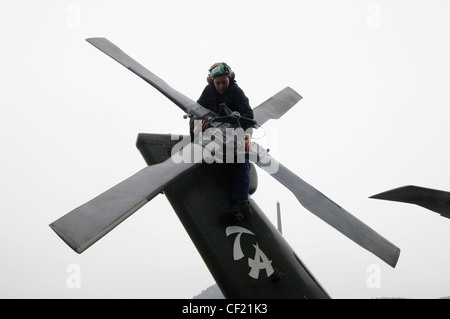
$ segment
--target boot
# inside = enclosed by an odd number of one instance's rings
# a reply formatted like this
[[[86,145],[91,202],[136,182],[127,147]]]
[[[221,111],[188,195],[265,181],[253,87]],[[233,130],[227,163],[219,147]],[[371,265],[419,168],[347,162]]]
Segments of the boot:
[[[249,209],[250,205],[248,200],[243,200],[239,199],[234,201],[233,206],[229,209],[224,210],[225,213],[235,214],[246,211]]]
[[[223,210],[222,219],[229,221],[236,220],[236,219],[241,222],[242,222],[247,218],[251,216],[250,205],[248,200],[235,200],[233,205],[231,208]]]

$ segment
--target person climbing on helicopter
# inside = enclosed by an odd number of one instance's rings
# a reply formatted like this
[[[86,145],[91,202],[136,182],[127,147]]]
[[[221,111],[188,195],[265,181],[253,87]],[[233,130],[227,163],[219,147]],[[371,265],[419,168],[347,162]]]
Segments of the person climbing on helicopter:
[[[251,144],[251,138],[254,115],[248,99],[243,91],[237,84],[235,80],[235,74],[229,66],[225,62],[216,63],[210,67],[207,78],[208,85],[204,89],[197,103],[221,116],[227,115],[225,108],[240,114],[239,124],[245,133],[245,149],[247,153]],[[232,183],[232,207],[223,213],[233,215],[240,213],[245,215],[249,215],[249,203],[248,198],[250,178],[250,165],[247,157],[243,163],[236,162],[230,163]],[[203,128],[194,127],[194,121],[192,120],[190,125],[192,137],[195,130],[204,129],[207,123],[203,122]]]

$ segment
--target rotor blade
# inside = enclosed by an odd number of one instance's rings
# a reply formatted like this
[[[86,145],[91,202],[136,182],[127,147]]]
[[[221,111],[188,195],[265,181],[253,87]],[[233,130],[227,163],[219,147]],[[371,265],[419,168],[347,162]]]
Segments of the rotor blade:
[[[65,215],[49,225],[68,245],[78,253],[82,252],[106,234],[162,191],[165,187],[177,178],[194,168],[202,163],[190,161],[182,161],[179,156],[190,156],[191,152],[202,152],[201,146],[195,144],[192,149],[189,145],[181,151],[175,154],[164,162],[147,167],[88,202]]]
[[[300,95],[290,87],[287,87],[282,90],[255,108],[253,110],[254,114],[254,118],[260,127],[266,122],[271,119],[278,119],[282,116],[289,110],[298,102],[303,98]]]
[[[192,114],[198,117],[203,117],[210,113],[210,111],[171,87],[163,80],[151,72],[132,58],[111,42],[104,38],[90,38],[85,40],[121,64],[140,77],[159,91],[173,102],[185,112],[189,114]]]
[[[405,186],[374,195],[369,198],[379,199],[402,202],[418,205],[440,214],[442,217],[450,218],[450,192],[443,191],[414,186]]]
[[[257,144],[253,144],[250,153],[250,159],[256,162],[257,165],[270,174],[293,193],[302,205],[312,213],[353,241],[374,254],[394,268],[399,258],[400,249],[384,238],[369,227],[314,188],[296,175],[269,155],[266,150]]]

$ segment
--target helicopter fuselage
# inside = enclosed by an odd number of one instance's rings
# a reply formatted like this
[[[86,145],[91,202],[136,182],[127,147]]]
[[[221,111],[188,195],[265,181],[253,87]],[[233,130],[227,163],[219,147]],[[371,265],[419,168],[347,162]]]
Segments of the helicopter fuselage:
[[[231,205],[231,183],[228,165],[215,163],[209,164],[204,163],[180,178],[164,189],[164,193],[172,206],[222,292],[226,298],[329,298],[327,293],[306,267],[294,251],[254,201],[250,198],[252,217],[244,222],[224,223],[217,217]],[[157,164],[170,158],[171,149],[179,142],[170,135],[148,134],[138,134],[137,146],[148,165]],[[251,178],[251,193],[256,190],[256,171],[252,167]]]

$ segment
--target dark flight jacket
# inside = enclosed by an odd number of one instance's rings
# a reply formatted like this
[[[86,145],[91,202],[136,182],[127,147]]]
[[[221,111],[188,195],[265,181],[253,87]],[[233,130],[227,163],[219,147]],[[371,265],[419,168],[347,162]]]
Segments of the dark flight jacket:
[[[232,111],[236,111],[240,113],[242,117],[254,119],[253,111],[249,104],[249,100],[246,96],[241,88],[237,84],[235,81],[231,81],[227,92],[223,95],[218,92],[213,85],[207,85],[201,95],[197,103],[208,109],[209,109],[221,116],[225,116],[226,115],[221,108],[220,104],[225,103],[228,108]],[[240,123],[244,131],[254,126],[253,122],[241,118]]]
[[[220,104],[225,103],[230,110],[239,112],[242,116],[250,119],[254,119],[253,111],[249,105],[249,101],[241,88],[240,88],[233,79],[230,84],[226,93],[222,95],[215,89],[214,85],[210,85],[206,86],[197,103],[221,116],[226,116]],[[244,200],[248,200],[249,185],[250,179],[248,158],[247,157],[244,163],[236,163],[230,164],[232,181],[232,199],[235,200],[239,199]],[[240,118],[240,124],[243,130],[247,133],[252,133],[250,128],[252,128],[254,124],[253,122]],[[193,139],[193,123],[191,121],[191,138]]]

